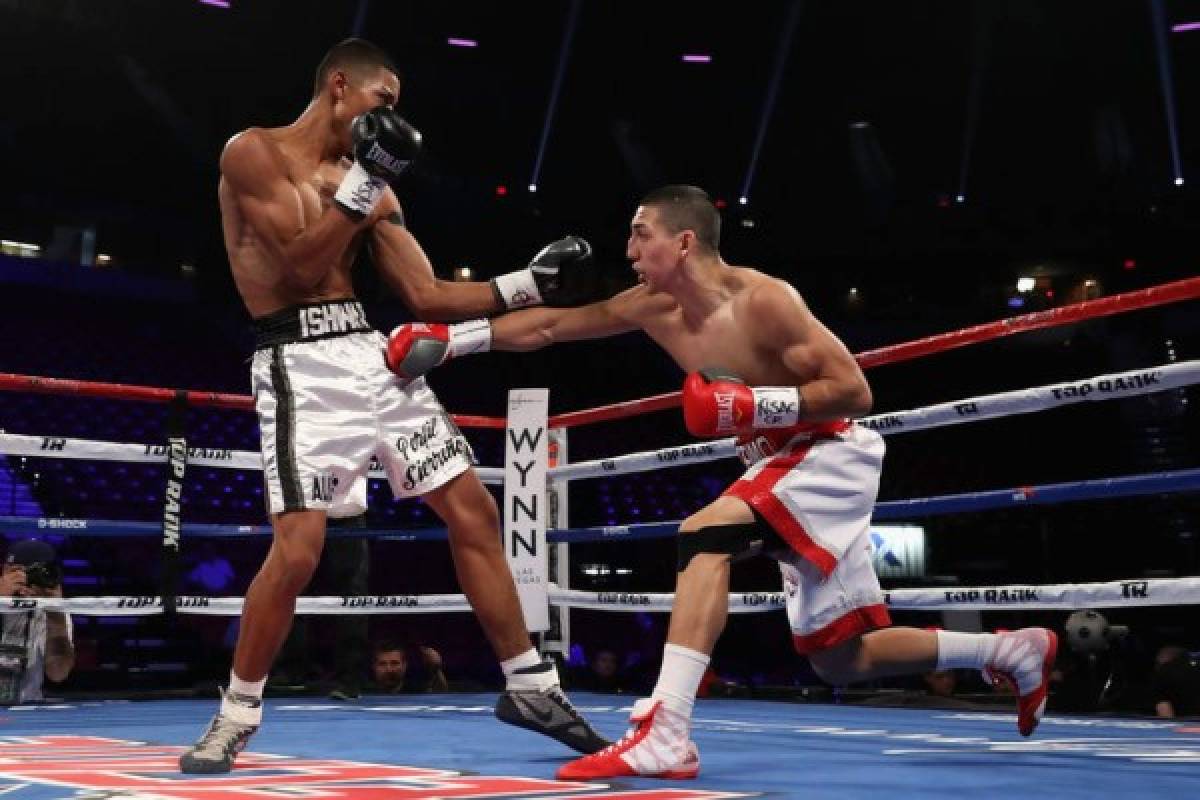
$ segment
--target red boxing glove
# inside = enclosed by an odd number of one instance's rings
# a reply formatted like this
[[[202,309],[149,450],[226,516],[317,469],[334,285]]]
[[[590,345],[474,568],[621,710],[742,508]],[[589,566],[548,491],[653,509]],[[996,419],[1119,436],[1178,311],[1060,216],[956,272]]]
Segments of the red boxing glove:
[[[801,413],[801,397],[796,387],[747,387],[740,377],[716,368],[709,368],[689,374],[685,381],[682,392],[685,421],[688,431],[695,436],[706,437],[727,435],[756,429],[789,427],[798,423]]]
[[[410,381],[422,376],[449,359],[490,349],[491,337],[490,323],[486,320],[474,320],[450,325],[440,323],[406,323],[398,326],[389,334],[385,356],[387,366],[403,379]]]

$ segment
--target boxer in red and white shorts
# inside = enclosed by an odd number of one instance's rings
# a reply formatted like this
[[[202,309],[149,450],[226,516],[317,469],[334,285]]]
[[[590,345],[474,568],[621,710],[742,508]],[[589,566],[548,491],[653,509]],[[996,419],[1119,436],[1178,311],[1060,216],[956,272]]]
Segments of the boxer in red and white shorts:
[[[738,454],[750,469],[724,492],[724,496],[740,498],[789,548],[770,552],[780,565],[787,601],[787,611],[797,652],[804,655],[825,650],[869,631],[890,625],[890,619],[872,562],[869,524],[877,493],[885,446],[881,435],[866,427],[842,421],[823,425],[801,426],[802,430],[766,430],[739,437]]]
[[[751,269],[727,264],[718,253],[720,216],[705,192],[691,186],[667,186],[646,196],[633,217],[627,253],[641,284],[602,302],[571,309],[529,309],[491,319],[490,341],[481,344],[478,324],[400,328],[388,343],[394,366],[414,376],[448,358],[488,349],[533,350],[551,343],[643,330],[688,373],[682,393],[687,429],[697,436],[739,435],[755,464],[720,497],[684,521],[680,531],[677,587],[660,677],[651,697],[634,704],[630,733],[616,745],[563,766],[558,777],[584,779],[632,776],[691,778],[699,772],[698,750],[689,737],[694,698],[727,615],[730,562],[762,552],[779,559],[789,594],[788,609],[796,644],[823,678],[836,684],[955,667],[977,667],[1011,679],[1017,686],[1019,732],[1029,736],[1042,712],[1057,641],[1052,633],[1038,627],[1004,634],[973,634],[892,627],[870,562],[868,526],[876,495],[884,446],[875,432],[845,420],[867,413],[872,403],[870,388],[850,351],[814,316],[792,286]],[[433,347],[438,359],[408,357]]]

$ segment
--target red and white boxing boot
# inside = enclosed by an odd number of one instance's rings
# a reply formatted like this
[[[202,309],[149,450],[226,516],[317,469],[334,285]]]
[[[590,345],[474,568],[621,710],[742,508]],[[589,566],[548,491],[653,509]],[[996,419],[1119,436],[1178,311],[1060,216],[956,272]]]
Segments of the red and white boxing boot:
[[[1005,682],[1012,686],[1018,697],[1018,730],[1022,736],[1030,736],[1038,725],[1045,709],[1050,677],[1055,661],[1058,643],[1057,635],[1048,629],[1036,627],[998,633],[993,657],[982,671],[985,679],[992,683]]]
[[[561,767],[556,774],[557,779],[576,780],[623,777],[648,777],[668,779],[691,779],[696,777],[700,767],[698,749],[689,739],[690,719],[682,714],[667,709],[659,699],[643,698],[634,705],[630,719],[632,726],[625,737],[601,751],[572,761]]]

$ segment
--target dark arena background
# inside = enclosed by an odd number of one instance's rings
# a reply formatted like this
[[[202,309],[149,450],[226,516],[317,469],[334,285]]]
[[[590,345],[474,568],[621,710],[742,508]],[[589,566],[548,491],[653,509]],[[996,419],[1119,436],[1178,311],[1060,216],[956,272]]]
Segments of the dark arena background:
[[[464,797],[614,798],[1032,796],[1186,795],[1200,778],[1200,394],[1200,2],[1185,0],[690,3],[562,0],[510,4],[411,0],[0,0],[0,55],[6,87],[0,141],[6,187],[0,200],[0,548],[35,539],[54,547],[63,598],[5,597],[0,689],[9,692],[25,661],[9,623],[57,609],[70,612],[75,657],[69,675],[26,702],[10,692],[0,715],[0,792],[17,798]],[[545,243],[570,233],[588,238],[607,295],[636,284],[625,249],[638,199],[664,183],[702,186],[722,213],[722,257],[792,283],[818,317],[858,355],[875,397],[868,423],[888,442],[872,536],[876,569],[896,624],[979,633],[1045,625],[1061,637],[1045,720],[1031,739],[1017,735],[1013,694],[963,670],[831,687],[793,649],[777,566],[754,558],[732,567],[731,616],[702,683],[692,731],[704,763],[697,780],[556,781],[555,770],[575,753],[492,717],[504,676],[460,590],[442,522],[421,500],[394,500],[381,472],[372,472],[366,517],[335,526],[266,690],[266,721],[228,776],[180,775],[177,757],[203,729],[229,676],[241,600],[271,544],[249,373],[255,338],[229,269],[217,199],[221,149],[240,130],[291,124],[310,101],[315,66],[332,45],[354,35],[385,48],[401,72],[398,112],[424,134],[422,154],[394,185],[410,229],[443,280],[485,280],[524,266]],[[717,497],[743,470],[727,443],[700,442],[686,432],[676,396],[685,375],[640,332],[530,352],[489,354],[440,366],[429,383],[462,427],[499,502],[509,390],[546,388],[558,467],[593,463],[551,483],[545,544],[554,628],[539,641],[579,711],[614,739],[658,675],[676,577],[676,524]],[[377,330],[414,320],[364,252],[353,267],[354,289]],[[372,674],[373,653],[385,641],[407,657],[404,685],[386,692]]]

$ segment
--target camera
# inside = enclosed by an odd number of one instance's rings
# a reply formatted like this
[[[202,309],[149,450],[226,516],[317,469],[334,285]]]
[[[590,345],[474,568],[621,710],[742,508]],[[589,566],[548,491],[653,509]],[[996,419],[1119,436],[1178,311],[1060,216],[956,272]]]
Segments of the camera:
[[[25,567],[25,580],[27,587],[36,588],[53,589],[61,584],[61,571],[56,563],[38,562]]]

